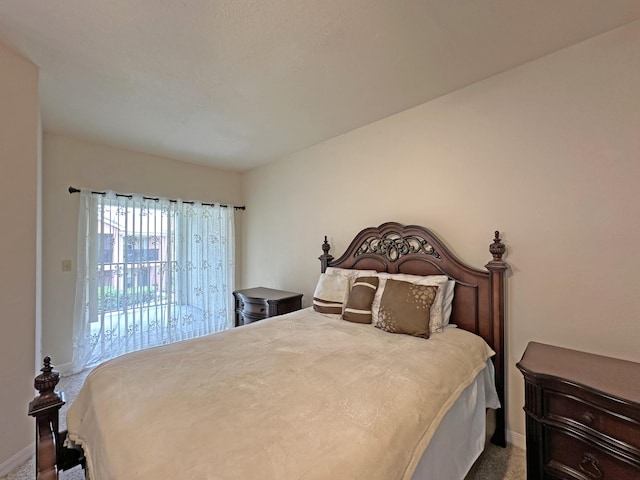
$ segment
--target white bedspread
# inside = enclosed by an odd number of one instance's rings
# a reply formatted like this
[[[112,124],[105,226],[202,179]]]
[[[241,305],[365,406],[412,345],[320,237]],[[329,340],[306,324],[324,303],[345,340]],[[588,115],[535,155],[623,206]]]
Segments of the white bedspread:
[[[450,406],[481,370],[493,352],[480,337],[453,327],[426,339],[387,333],[368,325],[349,323],[307,309],[209,336],[131,354],[112,360],[94,369],[67,414],[69,437],[84,448],[90,478],[95,480],[118,479],[259,479],[263,480],[362,479],[372,480],[410,479],[424,449]]]

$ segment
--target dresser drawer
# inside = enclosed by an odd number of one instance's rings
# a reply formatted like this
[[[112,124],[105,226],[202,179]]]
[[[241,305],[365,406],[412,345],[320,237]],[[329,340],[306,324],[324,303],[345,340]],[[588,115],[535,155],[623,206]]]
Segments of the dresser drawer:
[[[544,463],[545,477],[558,478],[565,478],[581,480],[640,480],[640,467],[627,462],[608,451],[553,427],[545,427],[546,450],[544,457]]]
[[[590,403],[573,396],[553,391],[545,391],[545,418],[585,430],[596,436],[604,436],[605,441],[611,440],[623,448],[634,450],[636,454],[640,454],[640,423],[617,413],[612,413]]]

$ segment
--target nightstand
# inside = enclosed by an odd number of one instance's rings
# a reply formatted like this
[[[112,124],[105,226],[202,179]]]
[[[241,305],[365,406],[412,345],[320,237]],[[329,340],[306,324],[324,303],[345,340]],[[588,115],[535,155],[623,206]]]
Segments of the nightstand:
[[[608,357],[532,342],[527,347],[522,359],[517,365],[525,377],[525,391],[527,474],[527,480],[551,479],[600,480],[640,480],[640,364]]]
[[[295,311],[301,309],[302,305],[302,298],[303,294],[261,287],[247,289],[234,291],[236,319],[236,326],[245,325],[263,319]]]

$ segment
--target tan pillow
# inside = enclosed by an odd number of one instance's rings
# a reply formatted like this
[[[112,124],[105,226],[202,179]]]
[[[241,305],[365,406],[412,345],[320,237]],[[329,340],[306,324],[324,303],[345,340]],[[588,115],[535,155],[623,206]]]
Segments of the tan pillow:
[[[373,276],[379,273],[374,270],[367,270],[347,269],[335,267],[327,267],[325,273],[328,275],[338,275],[346,277],[349,279],[349,288],[351,288],[356,278],[360,276]]]
[[[321,313],[342,315],[344,304],[349,291],[349,278],[337,275],[329,275],[324,273],[321,274],[314,293],[313,302],[313,309]]]
[[[377,277],[357,277],[351,290],[341,319],[357,323],[371,323],[372,319],[372,302],[378,286],[379,280]]]
[[[375,326],[390,333],[400,333],[429,339],[430,331],[430,309],[435,299],[438,290],[437,286],[418,285],[403,281],[387,279],[384,292],[381,299],[378,319]]]

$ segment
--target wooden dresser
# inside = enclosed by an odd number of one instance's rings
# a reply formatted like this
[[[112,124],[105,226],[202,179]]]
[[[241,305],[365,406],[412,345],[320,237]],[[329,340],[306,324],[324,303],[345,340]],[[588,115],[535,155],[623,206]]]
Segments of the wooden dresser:
[[[632,480],[640,480],[640,364],[543,344],[531,342],[517,366],[525,377],[526,441],[527,451],[527,479]]]
[[[279,315],[295,311],[300,309],[302,305],[302,298],[303,294],[261,287],[239,290],[232,292],[235,298],[236,326],[248,324],[262,319]]]

